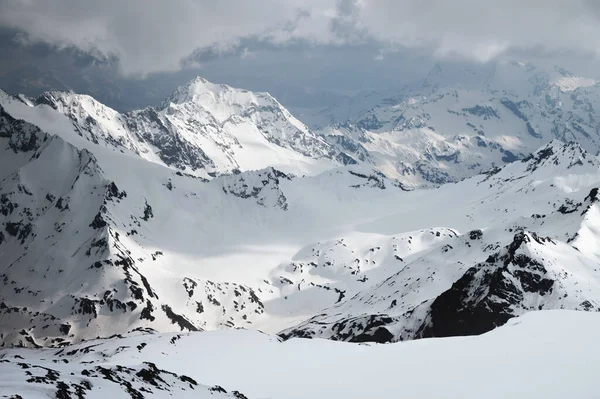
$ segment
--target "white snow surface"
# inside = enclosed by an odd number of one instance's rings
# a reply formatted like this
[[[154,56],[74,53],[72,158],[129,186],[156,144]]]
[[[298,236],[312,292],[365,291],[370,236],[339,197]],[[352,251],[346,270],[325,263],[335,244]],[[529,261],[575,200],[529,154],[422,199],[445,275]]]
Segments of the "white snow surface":
[[[200,385],[192,385],[170,375],[161,374],[165,382],[156,386],[143,382],[133,374],[120,373],[137,389],[145,387],[144,397],[205,398],[220,394],[213,389],[216,384],[231,394],[235,390],[249,398],[294,399],[307,398],[323,399],[340,398],[346,399],[371,397],[384,398],[402,397],[479,399],[484,398],[569,398],[590,399],[597,397],[596,370],[593,366],[600,355],[600,348],[596,343],[600,320],[600,314],[568,311],[544,311],[530,313],[482,336],[420,340],[386,345],[374,344],[352,344],[322,340],[295,339],[283,342],[274,337],[251,331],[230,331],[156,335],[137,333],[118,339],[91,341],[63,349],[0,349],[0,395],[20,394],[24,398],[40,398],[53,397],[57,382],[43,383],[27,382],[31,377],[27,372],[43,376],[53,369],[57,374],[57,380],[65,383],[72,392],[74,385],[89,381],[92,387],[85,391],[86,398],[130,398],[124,385],[82,371],[101,367],[114,370],[119,366],[135,370],[149,366],[142,362],[152,362],[159,369],[190,377]]]

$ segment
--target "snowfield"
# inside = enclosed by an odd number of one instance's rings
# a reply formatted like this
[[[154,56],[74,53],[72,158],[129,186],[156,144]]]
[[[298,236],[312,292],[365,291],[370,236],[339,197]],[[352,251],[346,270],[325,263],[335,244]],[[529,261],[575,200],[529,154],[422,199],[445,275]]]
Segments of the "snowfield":
[[[144,397],[213,398],[217,397],[290,399],[313,398],[393,398],[397,397],[444,398],[569,398],[589,399],[597,397],[596,370],[593,365],[600,354],[596,332],[600,326],[600,313],[544,311],[530,313],[486,334],[479,336],[419,340],[386,345],[374,344],[351,344],[331,341],[295,339],[283,342],[274,337],[251,331],[236,330],[177,334],[156,334],[135,333],[122,338],[87,342],[62,349],[0,349],[0,395],[18,394],[25,398],[51,398],[61,389],[72,393],[79,392],[86,398],[139,398]]]

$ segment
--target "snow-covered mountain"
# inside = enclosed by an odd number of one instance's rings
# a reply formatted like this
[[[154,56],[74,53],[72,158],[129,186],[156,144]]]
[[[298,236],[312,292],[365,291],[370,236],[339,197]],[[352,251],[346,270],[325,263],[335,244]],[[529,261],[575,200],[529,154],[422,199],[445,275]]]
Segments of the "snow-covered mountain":
[[[521,161],[436,189],[407,191],[403,185],[364,164],[349,165],[302,177],[271,167],[202,179],[158,158],[159,151],[144,138],[144,130],[132,130],[122,115],[106,116],[109,111],[97,104],[94,112],[83,111],[54,92],[43,97],[49,105],[4,95],[0,102],[0,171],[0,343],[5,346],[62,346],[79,341],[148,329],[164,332],[244,328],[261,330],[285,337],[320,337],[338,340],[387,342],[432,336],[467,335],[488,331],[525,312],[542,309],[598,310],[600,306],[597,263],[597,191],[600,186],[600,161],[577,144],[552,141]],[[182,106],[205,110],[219,120],[247,117],[258,127],[263,119],[240,105],[253,102],[256,95],[213,88],[210,93],[180,89],[165,103],[175,111],[156,112],[162,122]],[[275,146],[317,163],[334,161],[301,156],[299,146],[314,142],[307,139]],[[252,126],[238,132],[241,141],[258,135]],[[286,138],[287,121],[268,136]],[[193,129],[190,121],[188,136],[202,136],[204,127]],[[183,161],[182,149],[172,154]],[[106,121],[123,123],[116,128]]]
[[[346,163],[356,163],[353,159],[337,151],[290,114],[280,103],[267,93],[255,93],[222,85],[213,84],[200,77],[178,89],[158,107],[150,107],[122,114],[100,103],[91,97],[67,92],[47,92],[35,99],[17,98],[29,105],[40,107],[47,106],[67,116],[80,136],[90,141],[116,150],[131,152],[149,161],[175,168],[200,177],[207,178],[238,171],[255,170],[270,166],[296,174],[313,174]],[[10,101],[10,96],[0,92],[5,101]]]
[[[337,204],[346,196],[364,198],[372,191],[386,189],[402,191],[398,184],[375,172],[346,170],[330,173],[337,178],[299,179],[273,168],[218,177],[209,181],[149,159],[133,136],[124,133],[119,141],[102,129],[82,130],[71,113],[5,96],[2,100],[0,210],[2,229],[0,236],[1,280],[4,287],[0,300],[2,344],[55,345],[149,327],[162,331],[247,327],[266,318],[263,302],[275,291],[271,283],[263,281],[271,264],[252,266],[252,256],[244,256],[254,246],[289,238],[301,240],[311,234],[306,227],[311,221],[295,227],[304,233],[296,235],[287,211],[312,217],[328,211],[322,206]],[[348,213],[354,201],[349,201],[344,207]],[[255,134],[250,128],[245,134]]]
[[[498,63],[469,68],[451,64],[437,65],[423,81],[415,83],[396,95],[367,93],[323,112],[321,116],[332,123],[319,131],[327,141],[358,159],[367,161],[390,177],[397,178],[410,185],[436,185],[456,181],[521,158],[553,139],[577,142],[587,151],[597,155],[600,151],[600,122],[596,117],[600,87],[595,80],[576,76],[561,68],[545,69],[522,63]]]

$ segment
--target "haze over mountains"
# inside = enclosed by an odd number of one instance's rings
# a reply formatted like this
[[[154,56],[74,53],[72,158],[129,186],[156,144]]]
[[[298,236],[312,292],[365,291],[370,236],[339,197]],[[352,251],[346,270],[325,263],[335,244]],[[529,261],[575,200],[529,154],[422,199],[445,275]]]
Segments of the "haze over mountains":
[[[578,142],[589,152],[596,154],[600,151],[598,144],[598,122],[595,115],[598,87],[595,80],[578,77],[559,67],[547,70],[525,63],[497,63],[487,68],[445,68],[440,65],[433,69],[424,80],[407,87],[403,92],[395,96],[368,93],[320,113],[321,125],[327,124],[321,131],[329,141],[346,150],[349,154],[362,157],[388,175],[416,185],[453,182],[494,167],[519,159],[553,139]]]
[[[577,322],[594,327],[600,307],[599,236],[600,124],[595,115],[600,87],[593,79],[576,76],[561,68],[544,69],[523,63],[510,63],[476,71],[434,68],[427,78],[393,94],[365,93],[325,111],[303,124],[272,96],[210,82],[198,76],[159,104],[121,114],[87,95],[52,90],[34,98],[0,92],[0,347],[2,393],[42,395],[122,395],[133,398],[176,394],[233,397],[297,397],[301,393],[262,388],[239,372],[227,374],[214,358],[215,373],[210,376],[206,365],[191,374],[193,360],[185,348],[199,346],[198,356],[209,356],[212,344],[223,353],[238,339],[242,360],[255,355],[253,344],[266,354],[289,348],[292,358],[341,356],[361,349],[324,342],[306,343],[293,338],[319,338],[357,343],[396,343],[364,348],[374,360],[388,365],[390,353],[426,348],[454,351],[455,345],[523,345],[524,336],[561,328],[570,333]],[[423,338],[477,335],[495,330],[481,337],[398,343]],[[275,355],[258,368],[274,374],[272,365],[282,360]],[[561,360],[570,361],[569,343],[559,350]],[[191,333],[234,329],[258,330],[270,336],[251,331]],[[363,383],[374,384],[377,378],[369,374]],[[322,397],[333,397],[326,388]]]

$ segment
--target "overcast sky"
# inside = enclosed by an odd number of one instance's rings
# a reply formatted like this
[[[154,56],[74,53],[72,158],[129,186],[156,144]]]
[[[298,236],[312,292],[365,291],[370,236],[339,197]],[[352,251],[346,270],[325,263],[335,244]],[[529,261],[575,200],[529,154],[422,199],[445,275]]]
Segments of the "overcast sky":
[[[3,47],[12,49],[0,55],[0,75],[8,70],[16,54],[27,62],[38,62],[27,55],[27,50],[51,52],[82,61],[90,54],[94,60],[105,60],[116,79],[142,80],[152,76],[188,77],[186,71],[195,68],[207,77],[233,84],[237,82],[252,89],[272,90],[273,85],[280,96],[287,90],[304,90],[308,95],[313,88],[339,93],[398,86],[416,77],[436,61],[458,60],[473,64],[491,62],[503,57],[521,57],[533,61],[558,63],[581,73],[598,75],[600,52],[600,0],[167,0],[0,0],[0,29],[11,34],[2,35]]]
[[[218,52],[234,48],[240,40],[251,38],[275,44],[284,44],[305,41],[307,45],[330,44],[356,44],[371,39],[379,43],[382,50],[399,46],[428,48],[435,55],[444,56],[457,54],[478,61],[487,61],[512,49],[535,48],[539,51],[575,50],[600,55],[600,3],[596,0],[314,0],[72,0],[0,0],[0,25],[22,29],[24,41],[43,41],[59,46],[71,46],[117,56],[120,60],[123,73],[130,74],[178,70],[185,59],[199,49],[213,48]]]

